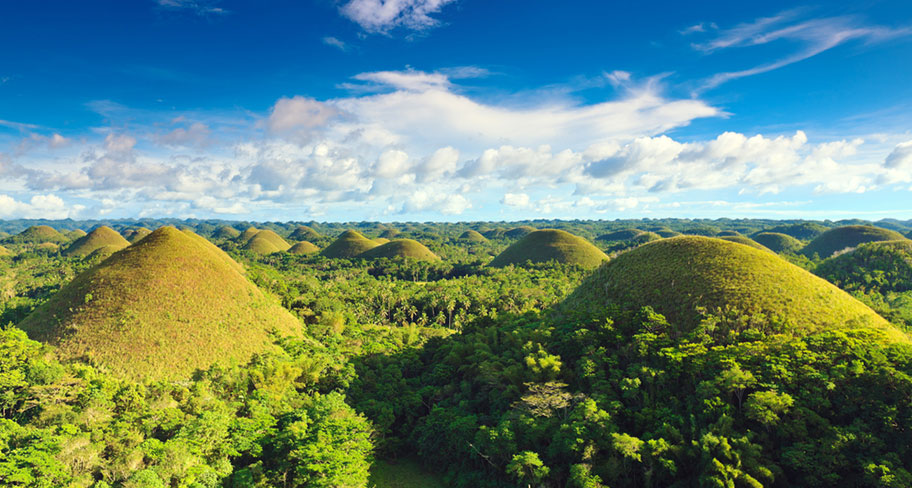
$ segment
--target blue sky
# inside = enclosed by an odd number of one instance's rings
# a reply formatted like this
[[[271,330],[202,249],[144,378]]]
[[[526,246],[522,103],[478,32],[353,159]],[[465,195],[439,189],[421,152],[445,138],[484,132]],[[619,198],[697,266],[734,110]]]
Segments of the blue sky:
[[[639,2],[551,2],[456,0],[231,1],[227,0],[42,1],[0,2],[0,218],[36,217],[63,218],[162,216],[265,220],[509,220],[531,218],[727,217],[836,218],[912,218],[912,7],[908,1],[795,2]]]

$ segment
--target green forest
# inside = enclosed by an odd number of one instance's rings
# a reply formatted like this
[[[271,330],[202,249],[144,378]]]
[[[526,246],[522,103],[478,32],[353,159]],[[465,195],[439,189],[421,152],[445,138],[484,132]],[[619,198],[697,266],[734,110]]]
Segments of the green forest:
[[[912,487],[912,221],[643,220],[428,223],[229,222],[212,220],[0,221],[0,487],[169,488],[260,487],[492,488],[496,487]]]

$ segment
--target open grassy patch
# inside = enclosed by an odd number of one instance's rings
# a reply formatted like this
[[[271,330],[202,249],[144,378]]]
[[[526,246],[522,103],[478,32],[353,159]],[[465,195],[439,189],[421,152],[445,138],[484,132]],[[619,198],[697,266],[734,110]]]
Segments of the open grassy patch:
[[[59,356],[68,360],[84,360],[107,368],[117,374],[134,378],[184,378],[198,368],[205,368],[216,362],[245,361],[254,353],[272,347],[271,330],[283,334],[295,334],[300,329],[297,319],[250,283],[241,273],[242,268],[226,254],[198,235],[164,226],[132,246],[119,251],[96,266],[80,274],[19,324],[34,339],[54,345]]]
[[[533,232],[512,245],[492,260],[489,266],[496,267],[503,267],[511,264],[516,265],[521,265],[527,262],[538,263],[553,261],[564,264],[570,264],[588,268],[593,268],[608,260],[608,256],[588,241],[580,237],[561,230],[551,229],[546,229]]]

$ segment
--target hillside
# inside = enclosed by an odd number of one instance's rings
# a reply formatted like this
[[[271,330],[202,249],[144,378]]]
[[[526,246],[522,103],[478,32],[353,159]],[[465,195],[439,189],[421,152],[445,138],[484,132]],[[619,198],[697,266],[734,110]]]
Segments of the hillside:
[[[486,242],[487,240],[483,235],[478,232],[474,230],[467,230],[460,235],[458,239],[473,242]]]
[[[242,245],[245,244],[256,235],[260,231],[254,227],[250,227],[238,235],[237,239],[236,239],[238,243]]]
[[[786,332],[799,335],[852,325],[863,325],[882,330],[891,340],[908,341],[907,337],[866,306],[830,283],[768,252],[714,238],[687,236],[666,239],[647,244],[620,255],[596,271],[565,302],[565,306],[587,309],[604,307],[611,302],[637,308],[648,305],[668,318],[669,322],[687,330],[697,326],[701,317],[700,309],[781,319],[786,325]]]
[[[871,226],[851,225],[828,230],[817,237],[801,250],[802,254],[809,257],[817,255],[821,258],[828,258],[837,252],[856,247],[861,243],[896,240],[905,240],[904,236],[895,231]]]
[[[288,238],[294,241],[312,241],[320,239],[322,236],[311,227],[302,225],[296,227]]]
[[[289,248],[287,252],[291,254],[301,255],[306,254],[310,254],[315,253],[320,251],[320,248],[312,243],[307,241],[303,241],[295,244]]]
[[[50,226],[45,225],[31,226],[18,234],[5,238],[2,243],[15,244],[29,244],[52,243],[59,243],[66,242],[68,238]]]
[[[608,242],[619,241],[626,241],[634,238],[644,233],[644,231],[639,229],[622,229],[599,235],[595,240]]]
[[[134,243],[148,235],[152,232],[150,229],[143,227],[139,227],[137,228],[133,228],[128,230],[123,233],[123,237],[130,243]]]
[[[511,239],[518,239],[522,238],[537,230],[530,226],[519,226],[503,232],[504,237]]]
[[[813,272],[846,290],[865,290],[882,292],[904,292],[912,290],[912,240],[901,240],[874,242],[862,244],[852,251],[824,261]]]
[[[389,242],[366,251],[357,257],[368,259],[389,258],[404,258],[422,261],[438,261],[441,259],[420,242],[410,239],[394,239]]]
[[[260,254],[271,254],[277,252],[287,251],[291,246],[281,236],[270,230],[260,230],[253,237],[249,239],[242,248]]]
[[[88,234],[86,232],[80,229],[75,229],[65,234],[68,240],[75,240],[85,236]]]
[[[351,230],[347,230],[340,235],[337,239],[321,251],[320,255],[331,258],[350,258],[355,257],[370,249],[378,246],[379,244],[365,237],[357,231]]]
[[[804,223],[779,225],[765,230],[765,232],[785,234],[800,240],[811,240],[826,232],[828,228],[819,224],[811,222]]]
[[[284,334],[297,333],[298,321],[270,298],[265,296],[240,273],[241,268],[224,253],[197,235],[164,226],[138,242],[79,275],[19,324],[32,338],[57,346],[56,352],[63,359],[85,359],[92,363],[105,366],[117,374],[134,378],[184,378],[197,368],[204,368],[215,362],[244,361],[254,353],[271,346],[270,329]]]
[[[131,244],[118,233],[109,227],[105,226],[101,226],[75,241],[62,252],[67,256],[77,256],[81,257],[90,255],[95,251],[106,246],[110,249],[119,250]]]
[[[13,253],[6,248],[2,246],[0,246],[0,257],[13,255],[11,254]]]
[[[804,245],[802,242],[795,238],[786,234],[771,232],[763,232],[753,235],[753,240],[767,248],[777,253],[794,253],[799,251]]]
[[[213,237],[217,239],[235,239],[239,237],[241,233],[240,231],[233,227],[225,225],[220,227],[213,233]]]
[[[738,235],[734,236],[723,236],[719,237],[720,239],[740,244],[749,246],[760,250],[769,251],[769,249],[750,238],[746,237],[742,235]]]
[[[503,267],[509,265],[521,265],[528,261],[535,263],[554,261],[565,264],[570,264],[588,268],[595,268],[604,261],[608,260],[608,256],[589,242],[582,238],[561,230],[547,229],[532,232],[506,249],[488,264],[492,267]]]

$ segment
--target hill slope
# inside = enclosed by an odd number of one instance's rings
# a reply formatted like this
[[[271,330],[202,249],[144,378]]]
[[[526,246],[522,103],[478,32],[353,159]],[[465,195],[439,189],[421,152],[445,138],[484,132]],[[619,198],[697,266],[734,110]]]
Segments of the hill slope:
[[[29,244],[52,243],[60,243],[69,240],[66,236],[60,233],[52,227],[44,225],[30,227],[18,234],[6,238],[3,242],[13,244]]]
[[[783,318],[789,326],[788,332],[798,335],[841,326],[858,325],[868,326],[882,330],[891,340],[908,341],[908,337],[870,309],[835,286],[771,253],[713,238],[686,236],[655,241],[620,255],[593,273],[565,302],[563,306],[589,308],[605,307],[610,302],[637,308],[648,305],[666,317],[672,325],[689,330],[698,324],[701,317],[700,308],[713,312],[720,309],[747,315]]]
[[[524,225],[505,231],[504,236],[511,239],[519,239],[537,230],[533,227]]]
[[[259,254],[270,254],[288,250],[291,246],[281,236],[270,230],[261,230],[255,234],[252,238],[247,241],[243,248]]]
[[[523,238],[509,247],[491,261],[489,266],[496,267],[503,267],[511,264],[520,265],[528,261],[535,263],[545,262],[553,260],[560,263],[577,265],[582,267],[593,268],[608,260],[608,256],[585,239],[561,230],[546,229],[533,232]]]
[[[245,360],[255,353],[271,346],[270,329],[286,335],[298,331],[298,320],[260,291],[241,274],[241,267],[223,252],[201,237],[169,227],[164,227],[78,276],[19,324],[32,338],[57,346],[57,354],[64,359],[84,359],[107,367],[117,374],[135,378],[183,378],[198,368],[205,368],[217,361]]]
[[[63,251],[63,254],[67,256],[86,256],[103,247],[121,249],[131,244],[118,233],[109,227],[105,226],[100,226],[92,231],[88,234],[78,239]]]
[[[749,246],[760,250],[769,251],[769,249],[755,241],[747,237],[740,235],[735,236],[723,236],[719,237],[720,239],[740,244]]]
[[[777,253],[788,252],[798,252],[804,245],[797,239],[784,233],[766,232],[762,232],[757,234],[753,235],[753,240],[767,248]]]
[[[912,240],[897,240],[861,244],[855,250],[824,261],[814,270],[817,275],[823,277],[844,289],[853,290],[865,289],[880,292],[903,292],[912,290]]]
[[[367,238],[358,232],[353,230],[347,230],[340,235],[335,241],[321,251],[321,255],[331,258],[350,258],[358,256],[368,250],[378,246],[379,244]]]
[[[310,227],[301,225],[295,228],[289,238],[295,241],[311,241],[319,239],[322,237],[320,234]]]
[[[320,248],[312,243],[307,241],[302,241],[304,242],[299,242],[290,247],[287,252],[291,254],[310,254],[315,253],[320,251]]]
[[[359,257],[367,259],[388,258],[405,258],[423,261],[438,261],[441,259],[420,242],[410,239],[395,239],[384,244],[366,251],[357,257]]]
[[[905,240],[904,236],[895,231],[871,226],[852,225],[831,229],[821,234],[801,250],[802,254],[809,257],[815,254],[822,258],[827,258],[839,251],[855,247],[862,243],[871,242],[897,240]]]
[[[483,235],[476,231],[471,229],[462,233],[459,237],[460,240],[464,240],[472,242],[486,242],[487,240]]]

